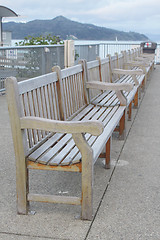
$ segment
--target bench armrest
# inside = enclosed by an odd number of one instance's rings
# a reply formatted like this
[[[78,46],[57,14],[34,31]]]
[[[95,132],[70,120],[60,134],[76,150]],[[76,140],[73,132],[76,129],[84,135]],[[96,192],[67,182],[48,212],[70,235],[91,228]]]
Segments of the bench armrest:
[[[136,57],[135,60],[138,61],[146,61],[144,62],[149,64],[153,59],[152,59],[148,57]]]
[[[133,88],[134,87],[133,84],[129,83],[106,83],[94,81],[95,82],[87,82],[86,84],[86,88],[97,89],[102,90],[115,91],[116,94],[118,99],[119,99],[121,107],[122,106],[126,106],[127,104],[127,100],[123,93],[123,91],[125,91],[130,92]]]
[[[66,121],[54,120],[43,118],[30,116],[28,117],[24,117],[20,118],[21,129],[34,129],[47,131],[51,132],[66,133],[74,134],[75,133],[89,133],[96,136],[100,135],[103,131],[104,128],[103,123],[97,120],[91,121],[93,120],[83,121]]]
[[[140,68],[144,67],[148,67],[148,64],[144,63],[146,62],[140,61],[133,61],[131,62],[127,62],[124,64],[129,66],[136,67],[142,67]]]
[[[139,82],[137,78],[137,75],[144,75],[143,70],[141,69],[136,70],[132,70],[118,69],[113,69],[112,73],[115,74],[130,75],[131,75],[134,82],[136,86],[139,85]]]
[[[86,84],[86,88],[97,89],[102,90],[117,91],[125,91],[130,92],[133,88],[133,84],[129,83],[110,83],[94,81],[95,82],[87,82]]]
[[[112,73],[113,72],[115,74],[130,75],[143,75],[144,74],[142,69],[135,70],[131,70],[119,69],[113,69]]]

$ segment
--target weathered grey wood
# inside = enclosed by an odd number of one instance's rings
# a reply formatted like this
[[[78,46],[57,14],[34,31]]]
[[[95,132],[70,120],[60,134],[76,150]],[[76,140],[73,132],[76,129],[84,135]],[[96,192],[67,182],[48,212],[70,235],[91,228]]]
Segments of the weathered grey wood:
[[[27,199],[29,201],[45,202],[48,203],[59,203],[63,204],[80,205],[81,203],[81,198],[75,197],[63,196],[49,195],[33,194],[29,193]]]
[[[63,135],[62,133],[59,133],[55,134],[45,141],[42,145],[35,149],[32,153],[28,154],[27,158],[32,161],[35,161],[42,155],[53,145],[58,141],[59,141],[60,137],[61,139]]]
[[[131,51],[129,54],[126,52],[121,53],[123,54],[117,54],[113,57],[112,58],[109,54],[108,56],[105,60],[101,60],[101,64],[104,65],[104,66],[101,66],[101,69],[106,69],[103,67],[108,65],[105,63],[108,62],[108,57],[109,59],[109,66],[110,78],[111,82],[115,81],[117,83],[130,83],[135,84],[136,88],[134,87],[129,93],[125,92],[122,93],[123,96],[123,93],[125,97],[127,101],[126,101],[122,97],[121,105],[123,100],[123,105],[126,104],[129,106],[131,101],[133,101],[136,92],[135,90],[137,89],[137,93],[141,94],[140,93],[139,88],[143,83],[143,89],[146,81],[146,71],[144,65],[142,69],[138,69],[140,65],[138,66],[133,65],[132,68],[134,67],[134,69],[129,69],[130,70],[122,69],[125,67],[125,63],[131,61],[133,57],[131,55]],[[106,103],[105,101],[105,97],[101,103],[99,104],[103,104],[105,106],[120,104],[118,101],[111,99],[108,102],[108,95],[106,92]],[[103,76],[103,75],[107,75],[103,72],[102,77],[102,81],[106,80]],[[95,104],[96,102],[97,101],[92,102]]]
[[[18,83],[19,94],[22,94],[33,90],[44,86],[47,84],[54,83],[52,82],[57,82],[57,77],[56,73],[51,73],[44,75],[33,78],[28,80],[22,81]]]
[[[77,71],[79,73],[83,71],[81,64],[79,64],[75,66],[69,68],[69,72],[68,69],[63,69],[61,72],[61,76],[62,78],[66,78],[71,76],[75,74],[77,74]],[[53,71],[55,69],[53,66]]]
[[[63,165],[65,166],[61,165],[56,166],[52,165],[46,165],[38,163],[36,163],[32,161],[28,160],[27,163],[27,169],[43,170],[51,171],[55,171],[70,172],[82,172],[81,162],[77,164],[72,164],[68,166],[69,165]]]
[[[58,78],[57,87],[57,92],[58,102],[60,113],[59,111],[60,115],[60,119],[62,120],[66,120],[66,113],[64,107],[64,93],[62,83],[62,78],[60,68],[59,66],[56,66],[52,68],[52,71],[57,73],[57,80]]]
[[[114,91],[118,91],[122,90],[130,92],[133,88],[133,84],[129,83],[124,84],[126,83],[119,84],[117,83],[111,83],[95,82],[90,82],[92,81],[86,83],[86,85],[87,88],[92,88],[96,89],[96,88],[98,89],[112,91],[110,90]]]
[[[77,134],[73,134],[73,138],[76,144],[82,155],[82,216],[81,216],[83,220],[91,220],[93,215],[93,151],[85,139],[83,134],[81,134],[75,133]]]
[[[93,155],[94,163],[102,150],[103,150],[104,146],[103,142],[105,138],[106,143],[105,141],[106,144],[109,138],[112,134],[113,131],[111,130],[115,129],[118,123],[122,117],[126,108],[123,106],[120,107],[117,107],[117,112],[116,110],[114,114],[115,115],[111,114],[112,118],[111,116],[111,121],[107,121],[106,126],[102,135],[100,135],[100,136],[97,140],[95,144],[97,145],[95,146],[99,146],[99,148],[94,147],[95,145],[93,145],[94,152],[93,151]]]
[[[99,121],[85,121],[81,122],[71,121],[60,121],[42,118],[36,117],[31,117],[33,116],[29,117],[26,117],[20,118],[20,123],[21,129],[27,129],[25,128],[34,129],[43,130],[47,131],[63,133],[83,133],[87,132],[93,135],[100,135],[103,131],[103,124]]]
[[[17,82],[15,78],[7,78],[6,81],[6,87],[7,99],[9,111],[11,126],[13,140],[16,160],[16,180],[17,200],[17,210],[19,214],[27,214],[28,210],[27,192],[28,190],[28,179],[27,181],[28,173],[26,167],[25,157],[25,153],[23,145],[23,142],[25,145],[26,139],[23,138],[23,132],[21,132],[20,127],[20,118],[22,114],[21,111],[19,99],[19,94],[18,89]]]
[[[139,69],[140,70],[132,70],[118,69],[113,69],[112,72],[118,74],[127,75],[131,75],[133,79],[135,84],[138,85],[139,85],[139,82],[136,75],[143,75],[143,73],[144,75],[143,70]]]
[[[16,79],[10,79],[6,85],[7,91],[8,99],[12,124],[17,166],[17,179],[18,213],[27,214],[28,201],[36,201],[82,205],[82,219],[91,220],[93,213],[93,180],[94,176],[93,169],[94,164],[105,147],[106,147],[106,165],[109,169],[110,157],[110,142],[113,131],[119,126],[120,137],[123,136],[125,124],[125,109],[129,104],[126,99],[130,101],[133,97],[138,85],[142,80],[140,76],[141,70],[131,71],[129,76],[127,71],[116,72],[116,75],[123,75],[114,83],[108,83],[110,72],[113,78],[113,73],[109,71],[109,58],[104,59],[98,59],[88,64],[84,59],[76,66],[62,70],[58,67],[52,68],[55,72],[16,84]],[[29,193],[28,182],[28,170],[32,169],[60,171],[81,172],[82,176],[82,198],[44,195]],[[125,58],[121,53],[121,56],[117,55],[110,59],[113,68],[123,65],[123,61],[120,57]],[[134,76],[137,76],[137,86],[132,87],[135,82]],[[131,59],[131,53],[126,55],[126,59]],[[92,94],[90,94],[90,89],[92,89]],[[11,109],[12,104],[15,106]]]
[[[132,90],[133,89],[133,85],[128,83],[124,84],[110,83],[94,82],[88,82],[87,84],[86,82],[86,87],[88,88],[104,90],[111,90],[115,91],[116,94],[119,100],[121,105],[123,106],[127,104],[127,100],[124,95],[122,91],[123,90],[128,91],[128,92]]]

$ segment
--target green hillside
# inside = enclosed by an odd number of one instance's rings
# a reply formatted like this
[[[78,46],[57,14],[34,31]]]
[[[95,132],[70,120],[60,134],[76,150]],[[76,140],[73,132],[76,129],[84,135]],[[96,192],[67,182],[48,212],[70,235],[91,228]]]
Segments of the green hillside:
[[[108,28],[101,27],[90,24],[84,24],[74,21],[72,21],[62,16],[59,16],[51,20],[35,20],[25,23],[17,23],[13,22],[3,23],[3,30],[6,31],[12,31],[12,38],[15,39],[22,39],[27,36],[29,35],[33,36],[48,35],[48,34],[55,35],[59,35],[61,39],[66,39],[70,36],[74,36],[76,38],[80,40],[114,40],[117,38],[118,40],[131,41],[144,41],[148,39],[145,35],[134,32],[127,32],[119,31]]]

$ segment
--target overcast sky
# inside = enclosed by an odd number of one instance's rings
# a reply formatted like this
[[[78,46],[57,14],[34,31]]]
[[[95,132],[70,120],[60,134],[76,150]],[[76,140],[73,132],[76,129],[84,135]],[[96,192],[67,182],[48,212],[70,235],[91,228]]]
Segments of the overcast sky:
[[[13,20],[24,21],[28,21],[36,19],[51,19],[57,16],[62,15],[72,20],[84,23],[90,23],[95,25],[102,26],[119,30],[126,31],[133,31],[146,34],[148,33],[153,34],[160,34],[160,0],[55,0],[4,0],[0,0],[0,5],[10,8],[21,16]],[[14,19],[4,18],[3,21],[10,21]]]

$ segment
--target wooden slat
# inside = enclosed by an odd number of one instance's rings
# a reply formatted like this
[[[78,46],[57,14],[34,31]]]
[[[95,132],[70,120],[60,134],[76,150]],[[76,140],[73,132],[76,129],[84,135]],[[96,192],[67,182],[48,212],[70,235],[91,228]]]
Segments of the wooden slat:
[[[49,139],[44,142],[46,143],[44,143],[38,148],[28,156],[27,155],[27,159],[34,161],[36,161],[41,155],[45,153],[45,151],[53,145],[61,138],[62,138],[63,134],[59,133],[55,134]]]
[[[37,90],[37,102],[39,114],[39,117],[43,117],[43,112],[42,103],[41,92],[39,87]],[[46,136],[45,131],[41,131],[42,137],[43,138]]]
[[[57,165],[61,164],[62,161],[64,166],[64,164],[63,159],[68,155],[75,146],[75,144],[72,138],[66,145],[67,146],[64,146],[62,150],[54,157],[53,157],[49,163],[51,165]],[[67,161],[69,162],[65,161],[65,164],[68,165],[70,164],[72,159],[70,159],[68,158],[69,161]]]
[[[54,112],[53,101],[53,97],[52,93],[51,84],[50,84],[47,86],[48,90],[48,97],[49,105],[50,117],[51,119],[55,119]]]
[[[100,103],[99,101],[98,105],[103,106],[103,105],[108,106],[112,105],[116,98],[116,102],[118,100],[116,94],[114,93],[110,99],[109,97],[109,100],[107,95],[106,98],[104,98]]]
[[[73,140],[69,134],[64,137],[58,142],[56,144],[51,150],[49,147],[49,141],[50,141],[51,144],[53,140],[50,140],[41,146],[39,150],[36,151],[29,156],[29,159],[34,156],[37,160],[39,162],[45,164],[49,161],[49,163],[47,164],[53,165],[57,165],[62,164],[62,165],[66,164],[66,165],[71,163],[71,155],[74,160],[72,163],[76,163],[80,161],[81,159],[81,155],[80,153],[77,157],[73,157],[78,154],[79,151],[77,147],[76,148]],[[110,110],[112,110],[112,108],[108,109],[105,108],[101,109],[98,107],[94,107],[88,114],[83,117],[82,121],[90,119],[95,120],[97,119],[104,120],[104,124],[106,124],[115,112]],[[96,140],[97,137],[91,136],[90,134],[86,134],[86,138],[88,142],[92,145]],[[45,151],[46,153],[42,152]],[[46,148],[47,146],[48,150]],[[61,160],[65,159],[64,160],[64,161]]]
[[[77,151],[79,151],[77,147],[75,147],[74,141],[71,139],[66,139],[69,141],[66,146],[53,158],[51,160],[49,163],[51,165],[57,165],[61,163],[62,165],[66,164],[70,164],[72,159],[71,158],[71,154],[72,156],[72,157],[77,154]],[[88,114],[80,117],[80,116],[78,117],[82,118],[81,121],[92,119],[96,120],[96,119],[100,118],[100,117],[104,111],[104,110],[99,111],[100,108],[98,107],[94,107]],[[66,143],[63,138],[62,141],[62,143],[60,143],[60,146],[61,148],[63,144],[66,144]],[[80,157],[76,163],[81,160],[81,154]],[[69,154],[69,157],[66,156]],[[63,161],[61,160],[66,159]],[[89,136],[91,136],[90,134]],[[72,154],[71,152],[72,150]],[[88,141],[88,138],[87,139]]]
[[[121,118],[124,112],[125,108],[126,107],[119,106],[117,110],[114,115],[112,115],[111,121],[108,122],[105,128],[103,133],[97,138],[97,140],[93,146],[92,145],[93,151],[93,158],[95,162],[96,160],[102,151],[104,146],[104,142],[105,143],[107,142],[109,138],[112,134],[114,130]]]
[[[46,103],[44,90],[44,86],[40,88],[41,98],[42,104],[41,108],[42,106],[42,110],[43,116],[44,118],[48,118],[46,106]]]
[[[31,92],[29,92],[28,95],[28,103],[30,114],[31,116],[35,116],[35,112],[34,107],[33,97]],[[36,144],[37,144],[38,140],[37,133],[37,131],[33,129],[32,131],[32,135],[33,143]]]
[[[36,89],[32,91],[32,95],[34,104],[33,104],[35,116],[40,117],[39,108],[38,104],[37,89]],[[42,139],[42,132],[38,130],[37,133],[38,141],[41,141]]]
[[[114,115],[118,108],[119,108],[118,106],[113,109],[114,108],[108,108],[106,109],[105,107],[105,112],[103,114],[99,115],[101,117],[97,117],[97,119],[103,122],[104,126],[108,125],[107,124]],[[95,141],[96,141],[97,137],[95,136],[91,136],[90,134],[86,134],[85,137],[89,144],[92,146]],[[76,155],[77,156],[73,158],[72,163],[75,164],[73,163],[78,163],[80,161],[81,157],[81,153],[80,152]],[[115,129],[111,129],[112,133],[114,130]],[[96,147],[97,148],[99,148],[98,144]],[[108,137],[106,134],[106,138]],[[125,109],[124,107],[123,109]]]
[[[66,156],[65,157],[61,163],[62,167],[64,165],[75,164],[75,162],[73,162],[73,158],[74,160],[75,158],[79,152],[79,148],[78,150],[77,146],[73,146],[75,147],[71,150],[73,151],[70,151],[68,155]],[[81,159],[81,154],[79,158],[78,157],[77,163],[79,163]]]
[[[60,114],[58,104],[58,100],[57,91],[56,84],[52,83],[54,84],[51,84],[52,97],[53,107],[54,115],[54,119],[57,120],[59,119],[60,121]]]
[[[29,161],[28,159],[27,164],[27,168],[30,169],[46,170],[53,171],[73,172],[81,172],[82,170],[81,162],[77,164],[67,165],[63,165],[65,166],[61,165],[56,166],[52,165],[46,165],[38,163],[36,163],[32,161]]]
[[[71,140],[72,136],[71,134],[68,134],[66,135],[60,140],[51,148],[47,150],[47,152],[43,154],[43,155],[38,158],[38,162],[41,163],[46,164],[48,163],[49,165],[53,165],[56,163],[53,163],[50,161],[58,152],[59,151]]]
[[[82,65],[80,64],[73,66],[69,68],[63,69],[61,71],[61,77],[63,78],[67,78],[68,77],[76,74],[82,72]]]
[[[95,105],[97,105],[106,98],[107,95],[108,99],[110,99],[114,94],[114,93],[110,91],[111,92],[105,91],[91,102]]]
[[[81,198],[77,197],[63,196],[52,195],[38,194],[31,194],[30,192],[27,196],[27,200],[30,201],[44,202],[49,203],[57,203],[66,204],[77,205],[81,205]]]
[[[87,106],[79,113],[73,118],[75,121],[81,120],[83,117],[85,115],[92,110],[94,106],[91,104],[90,104]]]
[[[18,83],[19,89],[19,94],[22,94],[33,90],[37,88],[40,88],[46,85],[57,81],[57,77],[56,73],[51,73],[44,75],[33,78],[28,80],[22,81]]]
[[[87,66],[88,70],[89,70],[93,68],[99,67],[99,61],[98,60],[94,60],[94,61],[87,62]]]
[[[28,94],[24,94],[23,96],[23,100],[24,108],[25,116],[30,116],[30,113],[28,101]],[[33,145],[32,130],[30,129],[27,130],[28,137],[29,147],[32,148],[33,146]]]
[[[50,119],[51,119],[50,105],[49,99],[48,86],[44,86],[44,88],[45,100],[46,106],[47,118]]]
[[[107,63],[109,63],[109,58],[107,57],[103,59],[101,59],[101,64],[103,65]]]

